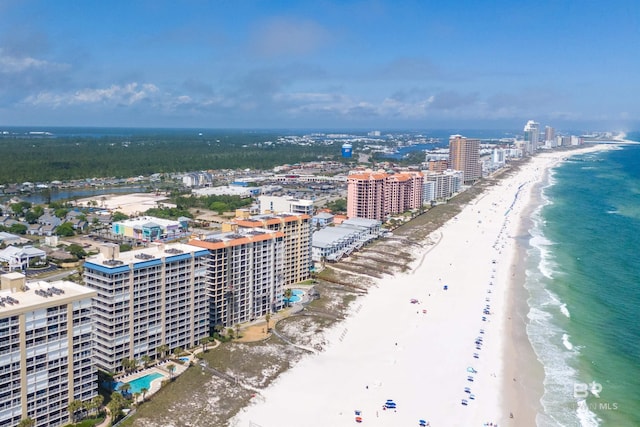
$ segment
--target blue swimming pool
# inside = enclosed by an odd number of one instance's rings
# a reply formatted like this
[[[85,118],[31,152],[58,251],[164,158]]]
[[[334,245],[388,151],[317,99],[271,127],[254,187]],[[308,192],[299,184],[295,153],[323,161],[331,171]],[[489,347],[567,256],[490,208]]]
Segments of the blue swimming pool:
[[[150,385],[152,381],[158,378],[164,377],[164,375],[157,373],[151,373],[144,376],[128,382],[130,386],[129,393],[132,394],[137,393],[141,393],[142,388],[150,389]],[[116,390],[120,390],[123,383],[119,382],[117,385]]]
[[[179,360],[183,362],[188,362],[191,360],[187,357],[180,357]]]
[[[296,302],[300,301],[304,292],[305,291],[299,290],[292,290],[292,296],[289,298],[283,298],[285,302],[293,303]]]

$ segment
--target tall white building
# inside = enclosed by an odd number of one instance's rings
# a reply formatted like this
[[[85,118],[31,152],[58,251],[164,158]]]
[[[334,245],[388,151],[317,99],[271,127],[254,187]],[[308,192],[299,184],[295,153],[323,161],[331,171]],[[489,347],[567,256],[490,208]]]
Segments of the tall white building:
[[[430,197],[424,200],[425,205],[434,201],[441,201],[449,199],[455,194],[461,191],[464,173],[461,171],[448,169],[440,173],[430,172],[425,172],[425,179],[423,189],[424,197]]]
[[[196,346],[200,339],[209,335],[208,311],[209,307],[206,291],[206,270],[208,251],[201,248],[184,244],[158,245],[143,249],[120,253],[117,245],[104,245],[101,253],[86,260],[84,266],[84,278],[86,286],[98,292],[95,301],[95,359],[97,367],[108,372],[121,372],[123,359],[141,361],[142,356],[158,357],[157,348],[164,344],[171,350],[179,347],[186,348]]]
[[[525,145],[524,147],[526,154],[530,155],[534,153],[538,148],[539,142],[540,124],[532,120],[529,120],[524,128],[524,137]]]
[[[494,148],[492,152],[492,162],[495,166],[500,167],[504,166],[506,162],[506,153],[504,149],[502,148]]]
[[[71,400],[88,401],[97,396],[97,374],[92,357],[92,297],[96,296],[96,292],[83,286],[64,281],[52,282],[26,282],[25,276],[19,273],[10,273],[1,276],[0,301],[0,426],[17,426],[22,419],[30,418],[38,426],[56,427],[68,424],[70,418],[67,408]]]

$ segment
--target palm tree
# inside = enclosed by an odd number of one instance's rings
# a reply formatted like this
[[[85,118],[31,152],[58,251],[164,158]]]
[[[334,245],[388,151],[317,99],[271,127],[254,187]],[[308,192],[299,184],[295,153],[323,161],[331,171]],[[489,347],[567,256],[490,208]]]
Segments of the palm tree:
[[[169,351],[169,347],[165,344],[159,345],[156,349],[157,354],[159,354],[161,359],[165,357],[163,356]]]
[[[73,424],[75,424],[75,414],[82,406],[82,402],[78,400],[73,400],[67,405],[67,410],[69,413]]]
[[[151,358],[150,356],[145,354],[141,358],[142,361],[145,369],[148,367],[151,362]]]
[[[215,334],[221,335],[224,329],[223,325],[221,324],[217,324],[213,326],[214,332],[214,336],[215,338]]]
[[[291,289],[289,288],[284,291],[284,295],[287,308],[289,306],[290,300],[293,295],[293,293]]]
[[[209,337],[204,337],[199,340],[199,341],[202,346],[202,351],[205,352],[206,352],[206,348],[207,344],[209,341]]]
[[[93,406],[91,401],[82,401],[82,405],[81,407],[87,414],[91,414],[93,409]]]
[[[143,403],[145,400],[146,394],[148,391],[149,390],[145,387],[142,387],[141,390]]]
[[[126,358],[123,358],[121,362],[121,366],[122,366],[125,373],[129,372],[129,371],[131,368],[131,363],[130,359]]]
[[[34,427],[35,425],[35,421],[32,419],[28,417],[23,419],[22,419],[18,425],[18,427]]]
[[[127,394],[129,394],[129,390],[131,389],[131,385],[128,383],[124,383],[120,386],[119,390],[122,394],[123,396]]]
[[[179,357],[183,352],[184,351],[182,347],[176,347],[173,351],[174,356]]]
[[[270,329],[270,325],[271,314],[269,313],[268,312],[265,316],[266,323],[267,325],[267,329],[266,327],[267,333],[268,333]]]
[[[126,403],[125,399],[123,397],[119,392],[116,391],[111,394],[111,400],[107,406],[112,417],[112,420],[116,420],[120,417],[122,409],[125,407]]]
[[[96,414],[100,412],[100,408],[101,408],[104,401],[104,397],[101,395],[96,395],[91,401],[92,405],[96,412]]]
[[[170,372],[170,379],[173,380],[173,374],[176,368],[174,364],[171,363],[166,365],[166,369]]]
[[[140,398],[141,394],[140,392],[134,392],[133,395],[133,399],[135,404],[138,404],[139,396]]]

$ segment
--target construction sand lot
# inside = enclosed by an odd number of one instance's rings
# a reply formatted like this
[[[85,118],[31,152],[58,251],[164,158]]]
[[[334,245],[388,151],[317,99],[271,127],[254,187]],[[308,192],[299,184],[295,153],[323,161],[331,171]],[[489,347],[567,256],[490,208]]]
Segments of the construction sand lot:
[[[113,212],[118,211],[130,216],[135,215],[139,215],[151,208],[155,208],[161,206],[175,208],[175,204],[167,202],[167,196],[163,194],[149,193],[135,193],[126,195],[110,194],[100,196],[95,196],[77,200],[78,205],[91,206],[92,201],[98,203],[98,206]]]

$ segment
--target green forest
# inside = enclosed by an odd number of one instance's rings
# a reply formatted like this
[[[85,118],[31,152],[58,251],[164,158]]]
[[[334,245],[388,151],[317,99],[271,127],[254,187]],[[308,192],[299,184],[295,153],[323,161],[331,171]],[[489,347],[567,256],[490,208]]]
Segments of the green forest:
[[[325,159],[341,160],[339,146],[316,145],[302,146],[294,144],[264,144],[268,141],[275,141],[279,135],[266,133],[226,133],[203,138],[198,136],[162,135],[123,137],[66,137],[46,138],[0,137],[0,184],[29,182],[41,182],[98,177],[113,177],[120,178],[157,173],[180,172],[213,169],[235,169],[240,168],[267,169],[277,165]]]

